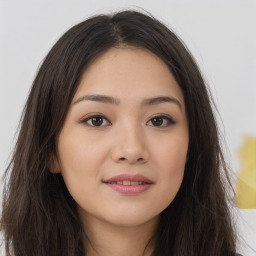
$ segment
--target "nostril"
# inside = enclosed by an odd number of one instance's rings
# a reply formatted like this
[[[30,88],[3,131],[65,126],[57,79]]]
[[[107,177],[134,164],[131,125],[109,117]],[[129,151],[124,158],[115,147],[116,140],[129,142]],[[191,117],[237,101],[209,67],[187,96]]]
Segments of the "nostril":
[[[132,163],[144,163],[145,159],[145,158],[142,157],[138,158],[134,158],[130,157],[132,158],[127,157],[129,158],[123,157],[119,157],[118,160],[119,162],[123,162],[123,163],[127,161],[127,162]]]

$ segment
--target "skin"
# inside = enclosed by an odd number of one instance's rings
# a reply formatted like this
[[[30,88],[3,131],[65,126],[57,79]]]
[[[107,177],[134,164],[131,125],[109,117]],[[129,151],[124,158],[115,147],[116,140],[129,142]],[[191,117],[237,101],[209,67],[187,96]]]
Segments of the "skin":
[[[183,177],[187,154],[189,140],[188,125],[183,95],[182,91],[165,63],[156,56],[147,50],[128,46],[124,48],[112,48],[100,56],[85,70],[69,110],[63,127],[57,139],[58,154],[55,160],[53,172],[61,172],[69,192],[77,203],[79,212],[87,235],[92,244],[87,246],[90,255],[122,255],[142,255],[146,245],[153,234],[157,225],[160,213],[172,202],[180,187]],[[124,195],[107,186],[103,181],[119,174],[142,174],[153,182],[149,189],[136,195]],[[116,102],[104,102],[85,99],[82,97],[93,94],[114,97]],[[155,104],[144,104],[146,99],[160,96],[167,96],[175,99],[170,102],[155,102]],[[96,123],[101,125],[94,127],[95,123],[89,117],[96,114],[102,116],[101,122]],[[171,118],[175,122],[169,122],[166,118],[158,119],[158,123],[152,119],[163,114]],[[151,245],[145,255],[149,255],[152,249]]]

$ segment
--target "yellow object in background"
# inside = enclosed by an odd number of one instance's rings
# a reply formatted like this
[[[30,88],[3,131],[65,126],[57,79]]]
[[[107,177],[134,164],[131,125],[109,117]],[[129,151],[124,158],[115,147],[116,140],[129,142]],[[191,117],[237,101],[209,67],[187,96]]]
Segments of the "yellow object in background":
[[[244,143],[238,151],[239,156],[241,160],[241,170],[238,174],[238,179],[236,187],[237,189],[237,203],[239,208],[246,209],[256,209],[256,137],[248,137],[250,136],[244,138]]]

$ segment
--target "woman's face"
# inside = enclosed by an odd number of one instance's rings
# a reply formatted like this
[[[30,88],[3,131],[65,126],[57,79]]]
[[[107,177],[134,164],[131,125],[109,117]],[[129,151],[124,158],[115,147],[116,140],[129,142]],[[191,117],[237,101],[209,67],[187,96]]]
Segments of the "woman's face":
[[[85,71],[71,105],[63,127],[58,137],[57,143],[58,151],[56,172],[61,172],[68,190],[78,205],[79,211],[84,221],[101,220],[109,224],[125,226],[134,226],[142,224],[154,219],[172,202],[180,187],[183,177],[187,154],[189,140],[188,125],[183,95],[181,90],[165,63],[147,50],[130,47],[120,49],[112,48],[96,59]]]

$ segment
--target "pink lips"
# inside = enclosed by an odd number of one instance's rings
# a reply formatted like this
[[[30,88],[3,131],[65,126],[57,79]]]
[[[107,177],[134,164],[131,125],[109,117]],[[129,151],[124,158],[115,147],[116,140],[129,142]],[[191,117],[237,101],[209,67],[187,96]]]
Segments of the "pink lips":
[[[114,190],[123,194],[130,195],[135,195],[143,192],[150,188],[153,184],[153,182],[144,176],[139,174],[133,175],[126,174],[122,174],[113,177],[109,179],[103,181],[104,183]]]

